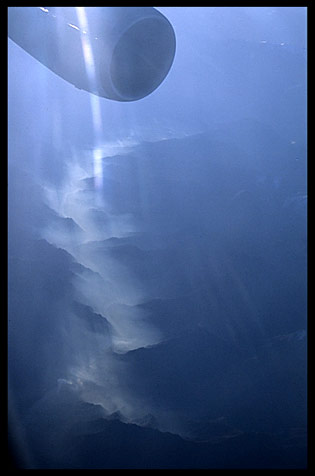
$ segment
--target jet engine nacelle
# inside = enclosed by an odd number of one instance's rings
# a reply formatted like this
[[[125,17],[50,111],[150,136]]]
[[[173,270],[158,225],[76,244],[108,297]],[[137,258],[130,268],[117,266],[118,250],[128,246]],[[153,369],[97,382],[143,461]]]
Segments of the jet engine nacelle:
[[[143,98],[155,90],[165,78],[169,71],[174,58],[176,44],[174,30],[170,23],[162,14],[152,7],[8,7],[8,34],[13,41],[55,73],[78,88],[109,99],[120,101],[133,101]]]

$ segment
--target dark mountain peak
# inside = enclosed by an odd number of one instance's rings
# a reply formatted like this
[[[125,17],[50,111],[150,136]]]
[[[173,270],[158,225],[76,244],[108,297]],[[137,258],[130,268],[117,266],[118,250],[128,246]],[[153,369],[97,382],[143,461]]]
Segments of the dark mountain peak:
[[[95,313],[91,307],[87,305],[81,303],[77,301],[73,301],[73,305],[72,306],[74,310],[75,314],[81,321],[89,331],[96,333],[105,335],[110,336],[112,332],[112,327],[108,320],[103,316],[101,314]]]

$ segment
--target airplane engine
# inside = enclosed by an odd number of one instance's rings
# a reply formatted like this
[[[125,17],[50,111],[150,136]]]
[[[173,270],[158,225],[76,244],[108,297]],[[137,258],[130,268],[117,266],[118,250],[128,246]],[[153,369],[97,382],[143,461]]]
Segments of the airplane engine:
[[[176,45],[175,34],[172,26],[165,16],[152,7],[9,7],[8,12],[8,34],[12,40],[53,72],[78,88],[88,91],[99,96],[118,101],[135,101],[147,96],[159,86],[168,74],[174,58]]]

